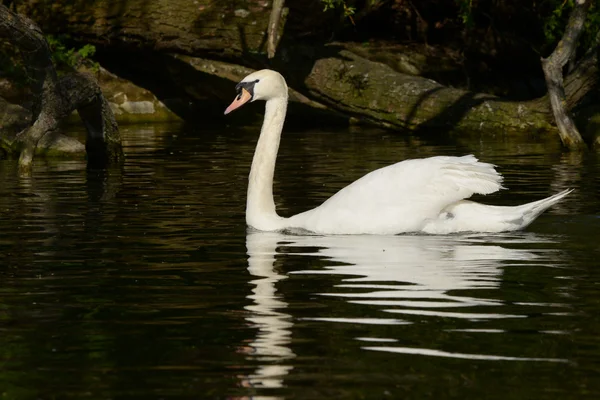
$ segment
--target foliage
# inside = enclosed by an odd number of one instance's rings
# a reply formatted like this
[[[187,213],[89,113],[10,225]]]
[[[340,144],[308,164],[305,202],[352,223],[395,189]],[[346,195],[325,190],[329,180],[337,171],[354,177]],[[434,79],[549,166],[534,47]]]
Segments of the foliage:
[[[99,70],[99,64],[92,59],[96,49],[92,44],[86,44],[78,48],[70,47],[65,43],[70,39],[68,35],[47,35],[46,38],[51,51],[52,60],[58,72],[75,69],[84,64],[96,72]],[[31,83],[31,79],[18,49],[14,48],[8,41],[0,42],[0,76],[8,79],[18,87],[28,87]]]
[[[552,12],[544,22],[543,31],[547,44],[554,45],[559,41],[563,34],[569,17],[574,5],[574,0],[548,0],[548,6],[552,8]],[[588,48],[594,39],[600,27],[600,10],[596,2],[593,2],[589,10],[580,41],[580,46],[584,48]]]
[[[538,52],[544,53],[554,48],[563,35],[576,0],[544,0],[546,1],[527,3],[523,6],[530,12],[538,15],[541,21],[543,40],[539,45]],[[463,26],[468,29],[475,26],[475,22],[477,16],[487,16],[483,20],[491,19],[490,18],[492,8],[486,8],[486,3],[470,0],[454,0],[458,10],[457,18],[461,21]],[[587,49],[592,45],[597,33],[600,29],[600,9],[598,1],[593,1],[588,13],[585,24],[584,30],[580,39],[579,44],[580,48]],[[513,7],[513,11],[517,13],[519,9]]]
[[[47,35],[46,39],[50,47],[54,64],[57,70],[68,69],[75,69],[85,63],[91,65],[92,69],[96,70],[99,68],[99,64],[91,59],[97,50],[93,44],[86,44],[79,48],[70,47],[66,44],[71,38],[67,35]]]
[[[459,8],[458,15],[464,26],[471,29],[474,25],[473,12],[473,0],[454,0]]]
[[[324,5],[324,11],[331,9],[342,8],[344,13],[344,17],[349,17],[352,21],[352,16],[356,12],[356,8],[347,4],[345,0],[320,0]]]
[[[559,5],[553,4],[554,9],[551,14],[546,20],[543,27],[545,39],[549,42],[557,42],[562,35],[564,28],[566,19],[568,18],[569,12],[573,5],[573,1],[558,1]],[[552,0],[552,4],[557,2]]]

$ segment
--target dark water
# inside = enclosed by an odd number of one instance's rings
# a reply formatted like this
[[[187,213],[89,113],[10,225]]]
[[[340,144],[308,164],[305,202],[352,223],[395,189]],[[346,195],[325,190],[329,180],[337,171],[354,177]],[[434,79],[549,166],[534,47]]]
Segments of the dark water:
[[[37,161],[30,179],[17,179],[15,161],[0,161],[0,399],[148,399],[171,398],[220,399],[390,399],[454,398],[571,399],[600,398],[600,166],[596,157],[562,154],[554,147],[506,139],[425,141],[376,131],[287,132],[282,142],[275,188],[279,210],[285,216],[317,205],[332,193],[370,170],[406,158],[445,154],[472,154],[499,165],[510,190],[484,199],[495,204],[521,204],[572,186],[577,191],[524,232],[494,235],[412,236],[296,236],[245,231],[244,216],[246,178],[257,133],[256,129],[180,130],[172,125],[124,128],[127,161],[122,170],[92,171],[82,162]]]

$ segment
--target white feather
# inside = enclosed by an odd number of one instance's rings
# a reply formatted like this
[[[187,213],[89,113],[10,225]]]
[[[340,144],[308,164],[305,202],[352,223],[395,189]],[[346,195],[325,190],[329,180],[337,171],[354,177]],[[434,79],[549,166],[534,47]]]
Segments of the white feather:
[[[483,194],[493,193],[501,188],[502,177],[496,172],[493,165],[479,162],[473,155],[461,157],[449,157],[443,156],[403,161],[371,172],[341,190],[317,208],[292,217],[288,220],[288,224],[318,233],[329,233],[352,234],[365,233],[388,234],[421,231],[429,220],[437,218],[444,208],[460,200],[467,198],[476,193]]]

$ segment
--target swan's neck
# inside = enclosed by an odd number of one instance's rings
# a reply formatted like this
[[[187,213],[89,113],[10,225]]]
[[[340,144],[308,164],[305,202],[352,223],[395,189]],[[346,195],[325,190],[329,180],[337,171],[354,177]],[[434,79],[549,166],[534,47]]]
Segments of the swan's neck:
[[[249,226],[261,230],[275,230],[283,228],[283,219],[277,215],[273,196],[273,181],[275,166],[283,125],[285,120],[287,105],[287,96],[271,99],[266,102],[265,114],[260,136],[256,148],[249,177],[246,213],[246,221]]]

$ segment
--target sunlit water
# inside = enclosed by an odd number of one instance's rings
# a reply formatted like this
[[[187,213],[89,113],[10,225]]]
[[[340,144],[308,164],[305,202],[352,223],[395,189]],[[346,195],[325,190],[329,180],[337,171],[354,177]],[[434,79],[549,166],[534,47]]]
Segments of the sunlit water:
[[[123,132],[127,161],[122,169],[87,170],[84,162],[37,161],[31,179],[17,178],[15,161],[0,161],[0,397],[8,399],[116,398],[277,399],[363,399],[448,398],[575,399],[600,397],[600,168],[596,157],[561,154],[555,147],[501,138],[425,140],[379,131],[285,132],[276,175],[276,201],[281,214],[288,215],[317,205],[334,192],[370,170],[410,157],[474,154],[499,166],[509,190],[480,200],[505,205],[531,201],[572,186],[576,191],[523,232],[491,235],[471,234],[444,236],[308,236],[247,231],[244,222],[246,179],[258,130],[219,127],[208,131],[181,129],[176,126],[124,127]]]

